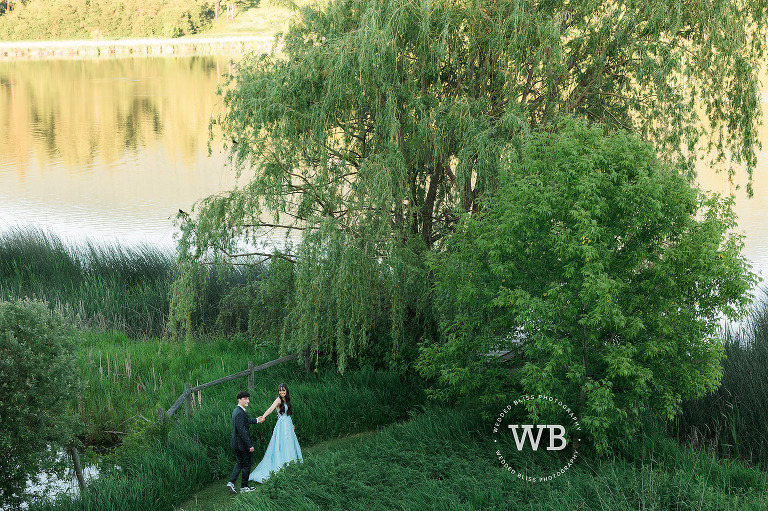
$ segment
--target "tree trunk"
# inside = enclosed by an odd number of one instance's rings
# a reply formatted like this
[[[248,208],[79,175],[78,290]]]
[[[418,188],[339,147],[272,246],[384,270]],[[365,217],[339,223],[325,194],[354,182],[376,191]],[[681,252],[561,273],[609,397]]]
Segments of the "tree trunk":
[[[434,215],[434,207],[436,199],[438,185],[443,177],[443,163],[439,160],[431,177],[428,190],[422,210],[422,236],[427,247],[431,248],[433,243],[432,231]]]

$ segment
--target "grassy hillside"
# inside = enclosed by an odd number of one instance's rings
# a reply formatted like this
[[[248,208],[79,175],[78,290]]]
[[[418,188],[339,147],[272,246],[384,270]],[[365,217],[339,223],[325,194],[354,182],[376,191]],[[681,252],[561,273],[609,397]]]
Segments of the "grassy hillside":
[[[765,509],[768,504],[768,475],[737,463],[719,462],[680,446],[667,438],[655,427],[647,425],[643,434],[614,457],[600,458],[587,453],[561,477],[549,483],[531,483],[516,479],[499,466],[494,455],[495,448],[487,424],[467,412],[429,406],[407,422],[390,426],[373,435],[350,438],[348,442],[308,450],[303,463],[290,465],[251,493],[231,497],[224,492],[224,480],[214,483],[177,507],[177,511],[310,510],[446,510],[533,509],[538,511],[583,510],[724,510]],[[555,456],[538,462],[522,455],[516,462],[531,467],[537,463],[561,463]]]
[[[109,39],[158,37],[163,39],[196,35],[255,35],[268,36],[285,29],[291,12],[289,8],[268,2],[250,1],[235,2],[235,18],[227,17],[226,2],[219,2],[217,18],[216,0],[144,0],[140,2],[128,2],[113,0],[31,0],[25,3],[14,2],[12,10],[0,9],[0,40],[7,41],[30,40]]]

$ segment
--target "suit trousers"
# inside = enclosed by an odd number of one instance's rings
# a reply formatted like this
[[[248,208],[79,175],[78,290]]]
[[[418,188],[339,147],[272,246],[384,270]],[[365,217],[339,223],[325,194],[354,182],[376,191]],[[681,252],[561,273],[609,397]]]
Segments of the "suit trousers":
[[[242,473],[242,478],[241,487],[248,487],[248,480],[251,471],[252,453],[247,450],[235,450],[237,461],[229,481],[235,484],[239,475]]]

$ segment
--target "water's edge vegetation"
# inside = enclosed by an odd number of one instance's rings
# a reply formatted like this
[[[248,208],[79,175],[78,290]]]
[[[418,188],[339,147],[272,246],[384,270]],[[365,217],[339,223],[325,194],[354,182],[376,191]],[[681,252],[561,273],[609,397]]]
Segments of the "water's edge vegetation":
[[[35,299],[45,301],[80,330],[119,331],[134,339],[151,336],[162,338],[168,314],[170,285],[176,268],[174,254],[153,246],[143,245],[129,247],[99,244],[86,241],[80,245],[67,245],[56,235],[32,228],[7,230],[0,234],[0,300]],[[214,266],[202,277],[210,284],[206,295],[193,316],[194,322],[203,334],[207,326],[221,325],[226,332],[231,332],[226,319],[237,313],[228,303],[222,304],[232,292],[257,278],[264,268],[240,266],[226,272],[219,272]]]
[[[100,40],[38,41],[0,42],[0,60],[25,60],[39,58],[49,59],[54,58],[135,57],[140,56],[169,56],[212,55],[220,54],[235,55],[251,52],[262,53],[267,52],[274,44],[273,37],[255,36],[233,36],[228,37],[212,37],[188,39],[134,39]]]
[[[609,502],[612,509],[636,509],[639,502],[655,502],[661,509],[676,508],[670,502],[686,502],[701,509],[736,509],[765,506],[768,448],[760,430],[768,418],[764,408],[768,361],[768,307],[763,299],[741,331],[728,333],[722,387],[713,395],[685,404],[683,416],[667,426],[650,422],[636,442],[607,460],[587,455],[555,484],[563,493],[514,481],[496,462],[486,421],[479,411],[429,405],[417,377],[358,366],[342,376],[333,371],[306,372],[300,362],[276,367],[258,376],[253,401],[255,411],[269,401],[279,380],[288,383],[296,400],[299,440],[306,446],[360,432],[386,428],[345,453],[326,453],[288,470],[258,494],[234,502],[232,510],[254,505],[268,509],[283,502],[266,497],[274,485],[290,486],[291,501],[301,510],[307,501],[328,509],[344,509],[344,495],[361,505],[369,490],[378,495],[381,508],[416,509],[435,497],[446,507],[488,508],[512,501],[540,501],[544,509],[558,509],[567,500],[586,510],[598,502]],[[85,458],[95,459],[97,446],[120,445],[108,455],[98,484],[91,484],[85,498],[65,496],[30,509],[172,509],[188,495],[225,476],[230,469],[228,418],[233,396],[245,381],[221,385],[196,396],[193,421],[180,414],[161,424],[155,410],[168,407],[187,383],[197,384],[245,369],[248,359],[257,364],[279,356],[268,332],[257,340],[245,309],[238,311],[247,294],[259,290],[244,283],[268,281],[269,269],[238,269],[222,274],[211,268],[210,281],[219,283],[197,313],[200,332],[186,343],[161,339],[167,314],[169,285],[175,265],[172,255],[150,247],[131,248],[90,244],[72,248],[53,235],[36,230],[15,230],[0,236],[0,300],[42,299],[65,316],[74,329],[77,365],[86,384],[83,395],[72,403],[81,418],[80,440],[87,446]],[[257,445],[266,444],[271,430],[267,427],[252,430]],[[387,490],[376,485],[382,474],[388,474]]]

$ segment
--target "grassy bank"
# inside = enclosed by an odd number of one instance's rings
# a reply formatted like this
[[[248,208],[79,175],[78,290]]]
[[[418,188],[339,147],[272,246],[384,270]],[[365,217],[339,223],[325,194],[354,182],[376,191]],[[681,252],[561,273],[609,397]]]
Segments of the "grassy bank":
[[[0,237],[0,292],[5,297],[34,296],[47,299],[84,330],[75,331],[77,365],[86,385],[77,405],[85,443],[121,446],[107,457],[108,464],[83,498],[62,497],[53,502],[33,504],[31,510],[174,509],[203,488],[212,507],[195,510],[222,509],[484,509],[727,510],[768,508],[768,475],[764,472],[768,447],[763,432],[768,416],[768,302],[761,300],[742,330],[729,333],[722,388],[715,394],[685,405],[683,416],[667,431],[660,425],[646,425],[634,441],[609,457],[599,458],[586,451],[567,473],[549,484],[533,484],[517,480],[499,466],[489,425],[478,412],[440,407],[427,402],[418,379],[389,372],[351,371],[342,376],[334,372],[307,373],[297,361],[258,373],[249,411],[254,416],[266,410],[280,381],[289,384],[294,401],[296,432],[307,453],[304,464],[290,466],[253,493],[230,499],[221,488],[234,463],[229,443],[234,395],[247,384],[244,378],[196,394],[192,421],[180,413],[164,423],[157,422],[157,408],[167,409],[187,384],[204,383],[245,369],[249,360],[259,364],[279,356],[269,340],[238,334],[177,342],[148,337],[150,311],[146,304],[162,303],[167,310],[168,279],[174,265],[171,256],[115,247],[68,248],[58,239],[35,231]],[[226,310],[239,318],[231,281],[223,281],[205,301],[210,309],[199,313],[199,325],[222,326],[219,303],[228,295]],[[265,450],[275,421],[273,416],[266,425],[251,428],[257,453]],[[555,467],[563,461],[555,456],[539,459],[520,454],[513,462],[525,467]],[[329,440],[350,438],[334,448],[322,448]],[[241,275],[239,283],[251,281],[259,275]],[[153,321],[162,328],[166,316],[159,314]]]
[[[244,379],[205,390],[190,420],[181,412],[162,424],[149,419],[144,427],[134,427],[112,459],[118,468],[104,468],[97,481],[91,484],[84,498],[62,497],[51,503],[34,504],[30,509],[85,510],[170,509],[210,481],[221,479],[232,470],[233,454],[229,445],[231,433],[231,412],[235,404],[234,395],[246,385]],[[278,382],[286,382],[291,391],[297,435],[301,444],[308,447],[319,442],[375,429],[407,418],[414,405],[424,399],[419,382],[390,373],[361,371],[345,375],[305,373],[302,368],[290,364],[269,369],[257,376],[255,390],[251,396],[251,415],[262,413],[274,399]],[[253,426],[250,431],[256,449],[263,452],[271,436],[274,417],[264,426]],[[215,367],[220,363],[209,350],[200,349],[189,352],[189,365],[196,367]],[[113,404],[115,408],[128,408],[132,397],[127,394]],[[138,365],[132,360],[132,367],[139,373]],[[168,359],[168,353],[162,353],[162,359]],[[224,358],[226,372],[229,359]],[[102,402],[101,409],[110,406]]]
[[[0,39],[7,41],[18,40],[93,39],[131,37],[176,37],[200,32],[210,27],[215,15],[213,3],[199,0],[179,0],[172,2],[161,0],[147,0],[139,2],[128,2],[113,0],[31,0],[27,2],[13,2],[13,10],[0,12]]]
[[[5,2],[0,4],[0,39],[4,41],[77,40],[96,40],[138,38],[168,38],[210,36],[259,36],[272,37],[276,32],[286,30],[293,10],[280,2],[263,1],[248,1],[236,2],[235,16],[227,15],[226,2],[220,2],[217,16],[216,1],[184,0],[169,2],[163,0],[147,1],[134,5],[114,0],[99,0],[87,2],[80,0],[58,0],[50,1],[32,0],[24,3],[16,3],[13,10],[5,11]],[[297,5],[304,5],[306,1],[298,0]]]
[[[242,337],[179,343],[157,340],[132,341],[122,333],[79,333],[77,353],[77,363],[86,384],[85,392],[79,402],[84,441],[89,444],[114,444],[139,440],[145,432],[155,426],[158,407],[167,410],[184,389],[185,384],[197,385],[245,370],[250,359],[256,365],[278,358],[278,353]],[[312,373],[306,373],[298,362],[289,362],[256,373],[252,404],[265,409],[275,396],[278,382],[287,382],[293,393],[298,392],[297,403],[298,415],[317,425],[312,429],[304,429],[301,436],[310,443],[363,430],[402,417],[408,400],[407,393],[416,391],[393,374],[368,372],[351,373],[343,377],[333,372],[320,377]],[[194,395],[195,410],[232,408],[235,394],[247,385],[247,379],[244,378],[204,390]],[[349,419],[334,424],[338,407],[355,408]],[[229,427],[227,414],[223,414],[225,428]],[[336,396],[333,403],[328,402],[328,395]],[[291,385],[301,385],[295,392]],[[183,410],[173,417],[184,415]]]
[[[279,366],[258,375],[250,409],[252,416],[262,412],[273,399],[277,382],[287,382],[294,398],[297,435],[307,454],[304,464],[291,466],[251,494],[230,499],[221,487],[234,462],[228,445],[233,394],[245,385],[245,380],[207,389],[197,401],[191,422],[181,413],[162,425],[151,415],[158,406],[167,408],[185,382],[207,381],[242,369],[248,359],[258,363],[277,355],[243,337],[181,343],[154,340],[134,341],[120,333],[80,333],[77,361],[88,381],[88,390],[82,400],[84,419],[97,432],[123,427],[122,446],[111,459],[121,468],[104,471],[83,500],[64,497],[52,503],[32,505],[35,510],[173,509],[203,489],[211,507],[195,510],[231,509],[492,509],[513,508],[545,510],[576,509],[632,510],[636,509],[681,510],[765,509],[768,505],[768,477],[763,471],[720,457],[727,452],[704,452],[677,443],[660,426],[646,425],[634,441],[609,458],[599,458],[585,451],[574,466],[554,482],[536,485],[517,480],[498,465],[489,424],[474,412],[433,406],[425,401],[420,382],[391,373],[360,371],[341,376],[333,372],[323,374],[305,373],[297,363]],[[533,470],[544,465],[553,466],[563,462],[555,456],[539,460],[523,455],[509,461]],[[251,433],[258,451],[263,453],[274,425],[270,420],[265,427],[254,426]],[[732,355],[726,374],[742,371],[751,351],[742,358]],[[355,440],[333,449],[322,449],[323,442],[352,435]],[[357,438],[360,432],[380,431]]]
[[[719,510],[764,509],[768,502],[767,475],[736,463],[718,462],[679,445],[665,436],[659,428],[648,425],[637,439],[614,457],[599,459],[587,453],[563,475],[552,482],[533,484],[517,479],[499,466],[494,455],[497,445],[491,440],[490,427],[474,414],[440,407],[427,407],[407,422],[389,426],[378,433],[354,440],[341,447],[308,453],[303,463],[290,465],[251,493],[230,498],[223,491],[222,481],[203,492],[204,498],[196,505],[190,499],[183,509],[187,511],[243,511],[247,509],[278,510],[403,510],[534,509],[538,511],[585,510]],[[563,462],[554,456],[537,460],[530,456],[521,456],[513,462],[532,470]]]
[[[81,419],[83,441],[89,445],[113,445],[121,443],[127,438],[138,437],[157,420],[159,407],[166,411],[184,390],[185,384],[196,385],[247,369],[247,361],[252,361],[257,365],[277,358],[277,354],[267,350],[261,351],[253,343],[242,338],[202,340],[192,343],[175,343],[152,338],[136,342],[120,332],[90,332],[76,333],[76,358],[85,386],[83,394],[77,404]],[[219,399],[230,400],[228,395],[247,384],[244,378],[227,386],[215,387],[195,395],[195,407],[203,407]],[[279,379],[296,372],[296,365],[290,367],[278,366],[260,375],[258,379]]]

